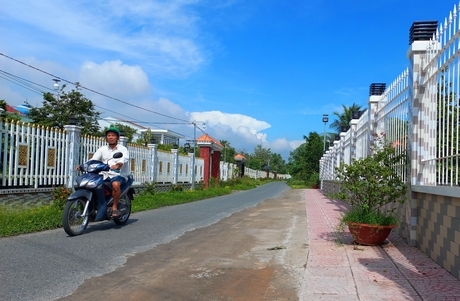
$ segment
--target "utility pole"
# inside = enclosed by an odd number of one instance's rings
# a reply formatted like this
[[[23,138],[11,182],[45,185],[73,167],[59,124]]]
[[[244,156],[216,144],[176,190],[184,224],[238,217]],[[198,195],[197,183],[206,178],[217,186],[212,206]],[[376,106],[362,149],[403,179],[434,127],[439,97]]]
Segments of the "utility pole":
[[[195,190],[195,165],[196,147],[196,142],[197,144],[196,137],[196,124],[194,120],[192,123],[194,126],[194,132],[193,149],[192,167],[192,185],[191,189],[194,190]]]

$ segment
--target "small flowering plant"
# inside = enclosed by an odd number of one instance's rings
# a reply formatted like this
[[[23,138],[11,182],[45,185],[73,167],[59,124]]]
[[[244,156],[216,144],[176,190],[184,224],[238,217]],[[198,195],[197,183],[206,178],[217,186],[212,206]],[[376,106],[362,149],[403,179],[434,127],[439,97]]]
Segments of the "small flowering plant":
[[[59,207],[59,208],[63,209],[66,202],[68,198],[72,192],[72,190],[63,186],[59,186],[54,188],[52,196],[54,205]]]
[[[385,225],[396,224],[397,220],[393,213],[394,210],[387,210],[386,205],[393,203],[404,203],[407,197],[408,188],[398,170],[405,170],[406,160],[406,156],[405,152],[397,152],[394,143],[390,143],[386,138],[385,133],[373,134],[373,145],[371,148],[371,154],[367,157],[354,160],[351,164],[342,164],[336,168],[337,183],[341,186],[338,192],[331,194],[333,198],[343,200],[351,205],[351,210],[344,214],[342,222],[350,222],[380,225]]]

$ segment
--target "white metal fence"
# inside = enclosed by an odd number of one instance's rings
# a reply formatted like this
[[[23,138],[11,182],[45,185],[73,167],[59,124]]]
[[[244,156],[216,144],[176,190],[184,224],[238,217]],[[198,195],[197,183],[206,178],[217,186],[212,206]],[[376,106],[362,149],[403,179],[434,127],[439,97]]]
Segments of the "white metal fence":
[[[410,162],[407,172],[402,169],[401,176],[408,177],[412,185],[433,186],[458,186],[460,178],[459,164],[460,134],[460,20],[457,8],[455,5],[448,17],[442,22],[430,39],[412,41],[409,51],[409,65],[382,93],[370,94],[368,110],[358,119],[352,120],[349,131],[330,147],[323,156],[320,163],[320,176],[322,180],[334,180],[334,168],[342,162],[348,164],[354,159],[367,156],[372,142],[372,134],[384,132],[390,142],[394,144],[399,151],[408,151]]]
[[[0,189],[29,188],[40,188],[64,185],[70,187],[76,175],[75,166],[90,159],[99,147],[105,144],[105,139],[89,136],[80,136],[77,126],[66,126],[66,130],[63,131],[21,122],[12,122],[0,119]],[[146,147],[134,144],[126,144],[126,137],[121,137],[120,142],[126,145],[130,154],[130,168],[135,180],[135,184],[142,184],[146,182],[167,183],[192,183],[192,173],[195,172],[194,178],[196,183],[204,180],[204,160],[200,158],[194,158],[194,154],[182,155],[173,149],[169,152],[157,150],[157,146],[153,144]],[[227,180],[240,175],[235,164],[220,162],[220,180]],[[245,175],[255,178],[266,178],[266,173],[245,168]],[[274,178],[274,173],[268,173],[269,178]],[[286,178],[286,174],[279,177]]]

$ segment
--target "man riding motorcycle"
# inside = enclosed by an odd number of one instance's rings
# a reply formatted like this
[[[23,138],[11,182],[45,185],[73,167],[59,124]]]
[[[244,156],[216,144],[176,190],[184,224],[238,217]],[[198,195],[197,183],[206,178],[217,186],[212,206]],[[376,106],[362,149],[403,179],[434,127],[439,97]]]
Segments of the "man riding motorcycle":
[[[107,164],[110,166],[110,170],[101,172],[104,176],[104,180],[111,181],[113,202],[111,213],[112,218],[118,218],[119,214],[118,207],[121,191],[121,186],[126,183],[129,172],[129,153],[126,147],[118,143],[119,142],[120,132],[117,127],[109,127],[105,133],[107,144],[99,148],[92,157],[91,160],[97,160]],[[98,189],[98,208],[96,217],[96,221],[104,220],[106,215],[107,207],[102,189]],[[123,156],[117,159],[112,156],[117,152],[121,152]],[[78,165],[76,169],[80,169]]]

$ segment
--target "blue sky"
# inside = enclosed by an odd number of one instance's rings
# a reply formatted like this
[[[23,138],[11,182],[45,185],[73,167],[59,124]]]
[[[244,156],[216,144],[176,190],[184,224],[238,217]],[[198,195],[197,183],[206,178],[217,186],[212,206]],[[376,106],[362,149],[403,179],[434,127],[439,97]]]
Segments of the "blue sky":
[[[453,1],[402,0],[327,0],[264,0],[183,0],[83,1],[45,0],[35,1],[1,1],[0,18],[0,52],[36,68],[122,101],[117,101],[83,89],[85,96],[94,101],[102,115],[138,122],[143,125],[174,130],[193,140],[193,127],[186,124],[174,124],[180,120],[204,122],[203,130],[218,140],[227,140],[236,149],[251,152],[258,143],[287,159],[290,152],[303,142],[303,136],[315,131],[323,134],[322,115],[342,110],[342,105],[367,105],[370,83],[390,83],[408,67],[407,53],[410,27],[414,21],[433,20],[443,22],[457,3]],[[41,85],[40,90],[52,89],[53,77],[0,55],[0,70]],[[4,73],[0,73],[0,97],[13,106],[22,104],[26,99],[31,105],[38,106],[42,104],[42,96],[7,80]],[[147,110],[130,106],[125,103],[134,104]]]

